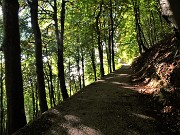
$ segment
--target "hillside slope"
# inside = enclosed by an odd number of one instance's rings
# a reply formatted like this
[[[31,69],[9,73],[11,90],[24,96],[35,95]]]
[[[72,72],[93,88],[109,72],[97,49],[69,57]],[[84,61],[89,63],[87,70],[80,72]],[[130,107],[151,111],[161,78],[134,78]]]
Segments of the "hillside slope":
[[[167,39],[163,40],[157,44],[151,47],[150,49],[135,60],[131,67],[133,71],[133,76],[132,74],[131,80],[138,88],[139,92],[149,95],[148,99],[150,103],[149,104],[151,107],[155,116],[159,119],[165,130],[169,130],[165,132],[171,132],[171,134],[180,134],[180,78],[180,55],[175,53],[177,53],[177,44],[180,44],[178,40],[173,36],[171,36]]]

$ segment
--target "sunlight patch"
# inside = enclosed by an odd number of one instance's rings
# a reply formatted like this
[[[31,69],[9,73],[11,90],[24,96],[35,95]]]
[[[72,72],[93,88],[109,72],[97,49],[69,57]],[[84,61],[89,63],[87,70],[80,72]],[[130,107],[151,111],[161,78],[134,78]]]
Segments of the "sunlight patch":
[[[68,121],[74,122],[77,123],[81,121],[80,118],[77,117],[73,115],[65,115],[64,118]]]
[[[140,118],[151,120],[156,120],[154,118],[141,114],[133,113],[131,114]]]
[[[81,126],[76,128],[74,127],[69,128],[68,131],[68,135],[104,135],[100,132],[95,130],[95,129],[82,125]]]
[[[82,124],[81,122],[80,124],[81,120],[79,117],[72,115],[65,115],[64,117],[66,121],[60,125],[63,128],[67,130],[68,131],[66,131],[68,135],[103,135],[100,131],[87,126]]]

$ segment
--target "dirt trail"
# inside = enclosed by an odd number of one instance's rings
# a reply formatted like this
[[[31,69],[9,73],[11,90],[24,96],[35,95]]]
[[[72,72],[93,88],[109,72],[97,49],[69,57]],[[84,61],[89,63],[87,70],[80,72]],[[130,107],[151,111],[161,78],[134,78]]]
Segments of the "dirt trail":
[[[155,127],[156,120],[146,115],[145,111],[145,107],[140,99],[139,93],[133,89],[133,86],[131,86],[129,78],[129,66],[124,65],[121,69],[114,72],[108,75],[94,83],[86,87],[77,94],[73,96],[69,99],[61,104],[45,113],[39,118],[35,121],[31,123],[15,134],[18,135],[26,134],[30,135],[68,135],[161,135],[157,131]]]

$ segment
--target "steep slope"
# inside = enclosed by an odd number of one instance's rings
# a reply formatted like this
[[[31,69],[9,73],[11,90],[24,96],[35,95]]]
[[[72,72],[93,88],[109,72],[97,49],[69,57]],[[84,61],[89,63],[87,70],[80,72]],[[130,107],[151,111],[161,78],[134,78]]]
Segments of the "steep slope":
[[[133,74],[131,78],[132,82],[137,86],[140,92],[145,94],[149,94],[150,96],[148,97],[150,102],[149,105],[152,108],[153,112],[160,121],[164,128],[163,130],[168,130],[164,132],[166,132],[170,134],[179,134],[180,132],[180,112],[180,59],[180,55],[176,54],[177,52],[177,44],[180,44],[180,43],[175,36],[170,36],[170,37],[153,46],[146,52],[136,59],[132,65]]]

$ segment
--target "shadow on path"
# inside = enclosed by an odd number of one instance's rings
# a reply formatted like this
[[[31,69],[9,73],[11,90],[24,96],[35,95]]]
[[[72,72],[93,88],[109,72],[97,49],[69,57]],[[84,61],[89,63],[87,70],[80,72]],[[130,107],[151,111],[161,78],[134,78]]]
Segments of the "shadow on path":
[[[18,131],[15,135],[20,135],[24,134],[29,135],[41,135],[39,134],[48,135],[161,135],[157,131],[155,127],[156,123],[155,119],[146,115],[145,107],[142,102],[140,98],[140,94],[131,86],[129,78],[130,78],[129,73],[130,73],[129,66],[124,66],[120,69],[108,75],[94,83],[86,87],[82,90],[61,104],[46,112],[39,118],[26,126],[22,129]]]

